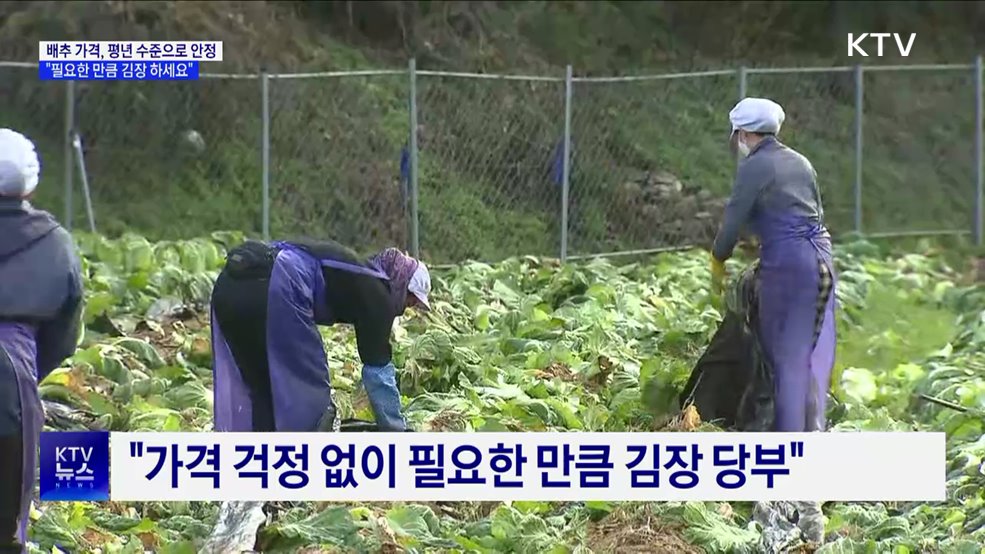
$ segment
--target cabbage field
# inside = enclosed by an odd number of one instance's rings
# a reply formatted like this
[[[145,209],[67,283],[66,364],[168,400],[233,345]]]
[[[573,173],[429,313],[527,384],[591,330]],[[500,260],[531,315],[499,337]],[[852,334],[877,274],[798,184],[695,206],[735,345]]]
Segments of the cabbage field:
[[[706,431],[714,427],[678,413],[677,396],[721,317],[710,297],[706,252],[666,254],[626,266],[601,260],[562,266],[551,260],[519,258],[492,265],[468,263],[434,274],[434,311],[401,319],[395,329],[395,358],[409,422],[420,431]],[[936,504],[824,504],[828,538],[820,553],[981,552],[985,537],[985,287],[972,285],[932,252],[887,258],[869,243],[839,246],[840,347],[830,417],[834,431],[881,430],[942,430],[948,433],[948,502]],[[208,322],[204,308],[226,248],[241,237],[218,234],[196,241],[152,243],[133,235],[111,241],[97,236],[77,236],[87,278],[86,334],[75,356],[40,385],[50,429],[97,429],[143,431],[210,430],[211,380]],[[763,527],[752,520],[749,503],[378,503],[357,504],[280,503],[268,506],[269,520],[258,530],[257,549],[266,552],[474,552],[478,553],[701,552],[762,552]],[[32,512],[32,551],[194,553],[211,532],[219,506],[208,503],[38,503]],[[372,418],[358,383],[359,365],[353,335],[346,327],[323,330],[337,401],[345,417]],[[920,393],[951,402],[952,409],[920,399]],[[787,551],[810,552],[813,547],[791,543]]]

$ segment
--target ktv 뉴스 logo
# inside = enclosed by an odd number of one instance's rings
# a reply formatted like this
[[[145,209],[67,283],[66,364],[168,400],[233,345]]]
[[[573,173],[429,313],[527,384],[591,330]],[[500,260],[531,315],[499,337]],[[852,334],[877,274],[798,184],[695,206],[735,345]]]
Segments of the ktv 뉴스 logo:
[[[109,501],[109,432],[83,431],[81,432],[42,432],[40,439],[40,500],[45,501]]]

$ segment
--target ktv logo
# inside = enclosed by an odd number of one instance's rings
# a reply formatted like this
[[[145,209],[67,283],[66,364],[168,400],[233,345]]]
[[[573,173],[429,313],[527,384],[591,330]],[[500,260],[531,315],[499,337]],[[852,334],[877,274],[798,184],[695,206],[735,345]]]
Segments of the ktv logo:
[[[902,40],[902,35],[898,33],[863,33],[856,35],[853,33],[848,33],[847,37],[848,47],[848,56],[851,57],[857,54],[864,57],[870,56],[862,47],[862,42],[868,38],[877,40],[876,57],[883,57],[883,39],[893,37],[901,57],[908,57],[914,43],[916,37],[916,33],[911,33],[905,47]]]
[[[45,501],[109,501],[109,432],[42,432],[40,443],[40,500]]]

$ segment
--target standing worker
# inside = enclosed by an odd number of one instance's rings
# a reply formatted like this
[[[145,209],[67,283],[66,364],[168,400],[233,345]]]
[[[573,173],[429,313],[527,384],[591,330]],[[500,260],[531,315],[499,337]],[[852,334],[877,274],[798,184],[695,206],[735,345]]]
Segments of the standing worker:
[[[729,114],[732,127],[731,146],[741,157],[730,199],[712,250],[713,288],[720,290],[725,274],[724,263],[732,254],[741,229],[748,228],[760,241],[758,316],[760,339],[765,357],[773,369],[775,405],[774,430],[780,432],[824,431],[826,403],[834,361],[836,336],[834,315],[836,274],[834,269],[830,236],[823,222],[823,211],[814,168],[804,156],[781,143],[776,137],[785,118],[783,108],[768,99],[746,98],[739,102]]]
[[[37,384],[74,353],[78,341],[83,303],[81,265],[70,236],[48,213],[34,209],[28,201],[39,181],[40,163],[32,141],[10,129],[0,129],[0,453],[0,552],[25,552],[30,504],[32,499],[40,433],[45,421]]]
[[[317,326],[344,323],[354,325],[358,350],[363,365],[362,376],[379,431],[405,431],[390,342],[393,321],[409,307],[429,309],[430,278],[426,265],[390,247],[363,264],[351,251],[331,241],[314,243],[278,242],[271,244],[249,241],[232,250],[212,292],[212,313],[215,431],[269,431],[302,432],[338,429],[339,423],[331,393],[326,355]]]

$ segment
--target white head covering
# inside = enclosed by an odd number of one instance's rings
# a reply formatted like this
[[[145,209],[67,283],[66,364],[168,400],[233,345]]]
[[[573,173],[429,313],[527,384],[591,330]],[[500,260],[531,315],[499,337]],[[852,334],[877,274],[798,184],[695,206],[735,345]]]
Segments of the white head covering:
[[[410,279],[408,286],[408,291],[416,297],[426,308],[431,309],[428,298],[431,288],[431,284],[429,272],[427,268],[423,262],[419,262],[417,267]]]
[[[39,182],[40,162],[33,143],[23,135],[15,131],[5,128],[0,130],[0,196],[7,197],[22,198],[33,192]]]
[[[778,134],[785,119],[785,113],[780,105],[768,99],[747,97],[736,104],[729,114],[729,118],[732,126],[732,131],[741,130],[748,132]]]

